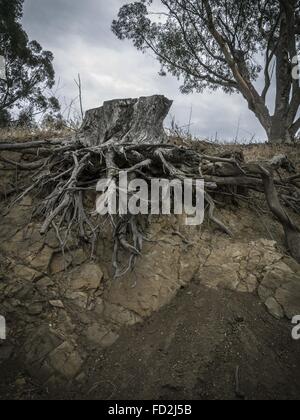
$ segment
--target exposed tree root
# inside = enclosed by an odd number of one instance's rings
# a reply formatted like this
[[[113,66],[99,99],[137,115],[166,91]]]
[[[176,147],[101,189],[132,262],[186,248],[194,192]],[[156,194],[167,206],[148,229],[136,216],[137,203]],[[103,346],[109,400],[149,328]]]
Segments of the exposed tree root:
[[[97,181],[103,178],[114,179],[117,186],[119,172],[126,172],[131,177],[141,177],[149,182],[154,178],[167,178],[172,179],[186,177],[194,179],[204,178],[206,185],[205,201],[208,205],[208,217],[223,233],[233,236],[231,230],[215,216],[218,193],[239,197],[241,193],[236,193],[235,186],[242,187],[245,193],[251,189],[265,195],[270,209],[283,226],[291,255],[300,263],[300,234],[299,229],[284,210],[283,205],[289,203],[291,208],[299,214],[300,206],[299,188],[293,182],[299,178],[294,176],[275,183],[271,174],[272,169],[271,165],[251,164],[240,163],[233,159],[227,159],[202,155],[191,149],[167,145],[156,145],[148,144],[138,145],[128,144],[111,146],[85,147],[79,144],[75,151],[73,143],[61,153],[57,153],[55,144],[52,154],[44,162],[36,161],[38,170],[32,173],[36,167],[34,162],[21,167],[31,171],[32,183],[18,198],[20,200],[27,194],[34,190],[38,191],[43,200],[34,214],[45,218],[40,233],[45,234],[51,229],[55,230],[63,250],[67,247],[70,234],[75,233],[85,242],[91,243],[93,255],[101,225],[92,214],[92,209],[87,208],[84,203],[84,194],[86,190],[96,190]],[[116,215],[113,220],[115,246],[113,258],[113,265],[116,277],[122,276],[133,268],[142,251],[144,237],[138,221],[138,217],[133,215]],[[124,268],[120,260],[125,251],[130,257]],[[230,174],[237,169],[239,173],[234,177]],[[217,165],[218,176],[214,175]],[[201,164],[201,175],[198,173]]]
[[[266,170],[264,170],[264,174],[262,176],[264,184],[265,192],[267,201],[270,209],[280,222],[282,225],[285,233],[287,245],[292,256],[300,263],[300,230],[291,219],[285,210],[282,206],[275,187],[273,178],[271,174]]]
[[[277,156],[269,162],[245,163],[242,153],[220,156],[208,156],[187,147],[178,147],[167,143],[162,124],[163,119],[170,106],[170,101],[166,101],[161,97],[151,97],[149,101],[154,111],[159,122],[153,127],[153,117],[150,128],[145,98],[141,102],[123,101],[120,105],[118,101],[107,103],[105,110],[89,113],[79,137],[75,140],[38,142],[20,144],[0,144],[0,151],[23,151],[27,155],[35,150],[36,161],[15,163],[6,158],[1,160],[10,165],[14,165],[23,170],[31,170],[31,185],[24,189],[18,200],[35,190],[42,199],[34,215],[44,219],[40,234],[45,234],[53,228],[65,253],[71,233],[91,244],[93,256],[102,222],[95,215],[95,209],[85,205],[85,195],[86,191],[95,191],[100,180],[109,179],[106,188],[98,199],[103,204],[107,203],[111,193],[120,193],[118,181],[120,172],[127,173],[129,179],[142,178],[149,184],[155,178],[179,179],[188,178],[193,180],[205,179],[205,200],[208,205],[208,217],[223,233],[233,236],[232,231],[214,214],[220,197],[228,195],[238,199],[248,197],[249,189],[265,196],[269,208],[283,226],[291,255],[300,263],[300,236],[299,229],[288,215],[283,206],[289,206],[293,212],[300,214],[300,191],[299,174],[274,180],[273,173],[282,168],[289,173],[296,170],[286,156]],[[132,270],[138,257],[142,254],[143,242],[145,238],[140,221],[141,217],[117,211],[116,215],[109,218],[113,227],[114,244],[113,261],[115,276],[119,277]],[[105,124],[96,123],[92,116],[106,114]],[[124,262],[124,253],[130,257]],[[138,114],[140,108],[146,115]],[[138,133],[136,143],[133,133]],[[109,127],[109,121],[115,125]]]

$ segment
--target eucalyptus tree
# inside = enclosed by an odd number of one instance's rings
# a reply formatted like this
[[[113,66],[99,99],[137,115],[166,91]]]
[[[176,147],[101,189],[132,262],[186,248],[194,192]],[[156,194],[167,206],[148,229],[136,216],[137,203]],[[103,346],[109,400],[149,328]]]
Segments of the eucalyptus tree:
[[[126,4],[120,9],[118,17],[112,24],[112,30],[119,38],[132,40],[136,48],[143,51],[150,50],[155,54],[162,66],[162,75],[166,71],[183,80],[181,88],[182,93],[201,92],[207,88],[212,90],[221,89],[228,93],[239,92],[246,100],[249,108],[256,116],[265,130],[270,142],[292,142],[300,128],[299,108],[300,104],[300,87],[297,55],[299,51],[300,35],[300,0],[162,0],[158,2],[163,6],[162,19],[157,19],[157,13],[153,12],[154,0],[141,0],[130,4]],[[264,86],[259,89],[262,80]]]
[[[23,118],[26,113],[26,117],[33,117],[35,113],[42,113],[47,111],[56,112],[59,110],[59,104],[56,98],[50,93],[55,83],[55,74],[53,66],[53,54],[49,51],[45,51],[37,41],[30,41],[27,34],[23,28],[21,22],[23,14],[23,8],[24,0],[0,0],[0,8],[1,12],[0,19],[0,64],[1,68],[0,77],[0,124],[5,125],[10,121],[12,111],[19,109]]]

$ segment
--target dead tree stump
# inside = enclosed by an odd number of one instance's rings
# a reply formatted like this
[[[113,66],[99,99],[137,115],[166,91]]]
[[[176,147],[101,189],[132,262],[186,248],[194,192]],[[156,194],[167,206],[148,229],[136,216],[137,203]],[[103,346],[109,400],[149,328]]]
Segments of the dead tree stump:
[[[87,111],[85,117],[79,136],[79,141],[87,147],[98,146],[108,142],[118,145],[126,143],[141,144],[159,144],[167,142],[167,137],[163,127],[163,123],[173,102],[161,95],[155,95],[150,97],[143,97],[136,99],[121,99],[105,102],[102,107]]]

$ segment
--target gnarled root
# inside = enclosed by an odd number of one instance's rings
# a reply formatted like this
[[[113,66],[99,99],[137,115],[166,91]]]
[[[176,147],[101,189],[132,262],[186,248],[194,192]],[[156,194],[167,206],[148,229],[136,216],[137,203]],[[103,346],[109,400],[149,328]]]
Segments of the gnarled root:
[[[296,213],[300,214],[299,183],[299,174],[286,178],[274,179],[271,173],[280,169],[277,165],[285,165],[285,159],[274,159],[270,162],[260,163],[246,163],[239,157],[210,156],[202,154],[191,148],[174,146],[169,144],[153,144],[115,143],[110,140],[98,146],[86,147],[79,143],[67,142],[58,147],[57,142],[44,144],[45,158],[37,157],[37,165],[19,162],[19,166],[32,172],[32,184],[25,188],[19,199],[35,190],[43,199],[34,214],[44,217],[44,222],[40,232],[44,234],[54,228],[63,250],[68,246],[68,239],[72,231],[81,239],[91,244],[93,255],[98,235],[101,230],[101,223],[95,216],[94,208],[89,208],[84,201],[85,191],[95,191],[99,180],[108,179],[113,190],[104,191],[100,199],[103,203],[111,192],[119,192],[118,178],[121,172],[126,173],[130,179],[141,178],[150,184],[153,178],[183,179],[185,177],[192,179],[204,179],[206,188],[205,200],[208,205],[208,218],[225,233],[232,236],[230,229],[214,215],[219,195],[226,194],[237,199],[247,198],[249,190],[265,195],[269,208],[282,224],[285,231],[288,246],[292,256],[300,263],[300,236],[299,229],[288,215],[281,202],[289,206]],[[117,214],[112,218],[114,227],[114,242],[113,265],[116,277],[120,277],[134,268],[137,258],[141,256],[144,238],[139,217],[131,214],[125,215],[117,209]],[[14,146],[1,144],[1,150],[15,150]],[[129,257],[127,262],[122,264],[121,260],[124,253]],[[41,147],[41,143],[30,144],[30,148]],[[238,191],[245,191],[246,195],[241,197]],[[22,146],[18,145],[16,150],[21,150]],[[29,149],[24,146],[26,154]]]
[[[275,187],[274,182],[273,176],[266,170],[264,170],[262,176],[267,202],[271,211],[277,218],[282,225],[284,230],[287,244],[289,250],[292,256],[300,263],[300,230],[291,219],[287,213],[282,206],[279,199],[278,194]]]

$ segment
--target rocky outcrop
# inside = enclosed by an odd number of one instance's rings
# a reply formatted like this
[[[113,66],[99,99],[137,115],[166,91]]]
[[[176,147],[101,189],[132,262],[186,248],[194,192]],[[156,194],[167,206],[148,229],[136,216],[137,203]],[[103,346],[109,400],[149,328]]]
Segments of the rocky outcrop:
[[[0,353],[0,362],[15,355],[23,357],[28,370],[44,384],[55,386],[84,380],[83,367],[88,354],[95,349],[104,349],[116,342],[123,327],[140,323],[154,312],[171,302],[179,290],[193,280],[213,289],[229,289],[241,293],[252,293],[258,296],[271,314],[277,318],[290,317],[300,313],[300,266],[277,249],[276,242],[257,238],[247,242],[243,239],[230,239],[207,226],[197,228],[184,226],[177,217],[153,217],[148,235],[151,240],[145,245],[143,257],[139,259],[134,272],[118,280],[112,280],[111,271],[112,243],[104,231],[97,247],[97,258],[91,262],[89,251],[73,237],[69,251],[62,255],[55,235],[50,231],[43,239],[40,235],[40,224],[31,221],[33,200],[27,200],[14,207],[10,213],[0,221],[0,235],[2,239],[0,246],[0,313],[8,318],[9,338]],[[240,220],[234,214],[223,214],[234,231],[236,222],[241,229]],[[253,225],[249,215],[244,220],[245,228]]]
[[[5,240],[0,243],[2,276],[0,283],[0,312],[7,317],[8,327],[12,326],[8,341],[19,340],[21,345],[19,352],[25,355],[26,365],[31,374],[48,386],[57,385],[83,379],[81,368],[90,350],[109,347],[118,339],[120,328],[139,323],[172,300],[179,289],[191,281],[199,266],[201,259],[208,257],[209,251],[206,247],[200,251],[184,243],[181,237],[173,233],[178,227],[176,218],[158,218],[153,221],[149,234],[152,239],[148,244],[145,251],[145,257],[140,259],[134,273],[116,281],[111,280],[111,245],[105,236],[98,241],[97,260],[91,261],[89,253],[74,240],[71,249],[63,255],[55,236],[49,233],[44,239],[39,233],[40,225],[30,222],[32,207],[16,206],[0,224],[0,233]],[[12,230],[7,229],[8,223]]]
[[[204,285],[211,288],[223,288],[245,293],[258,293],[259,297],[266,306],[271,315],[279,319],[286,317],[290,319],[297,314],[300,314],[300,266],[294,260],[279,253],[276,248],[276,241],[261,240],[247,244],[240,242],[230,243],[221,240],[219,246],[215,247],[207,260],[198,273],[197,278]]]

